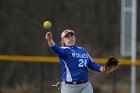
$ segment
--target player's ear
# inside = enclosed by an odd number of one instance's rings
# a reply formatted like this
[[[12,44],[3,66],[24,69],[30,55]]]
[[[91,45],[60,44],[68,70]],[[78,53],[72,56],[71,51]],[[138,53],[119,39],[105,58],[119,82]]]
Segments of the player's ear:
[[[75,45],[77,42],[77,38],[75,36]]]

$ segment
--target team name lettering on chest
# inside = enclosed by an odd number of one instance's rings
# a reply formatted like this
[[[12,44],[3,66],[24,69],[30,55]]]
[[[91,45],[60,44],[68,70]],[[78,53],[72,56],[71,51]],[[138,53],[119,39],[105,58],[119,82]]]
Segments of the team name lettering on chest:
[[[88,55],[86,54],[74,53],[72,53],[72,57],[75,58],[88,58]]]

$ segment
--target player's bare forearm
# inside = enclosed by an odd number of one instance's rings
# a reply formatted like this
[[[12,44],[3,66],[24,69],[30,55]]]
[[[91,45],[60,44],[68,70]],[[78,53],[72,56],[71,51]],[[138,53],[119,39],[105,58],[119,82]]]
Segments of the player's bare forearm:
[[[51,47],[55,45],[55,42],[53,40],[49,40],[48,43],[49,47]]]
[[[52,38],[52,33],[51,32],[47,32],[45,37],[48,43],[49,47],[51,47],[55,45],[55,43]]]

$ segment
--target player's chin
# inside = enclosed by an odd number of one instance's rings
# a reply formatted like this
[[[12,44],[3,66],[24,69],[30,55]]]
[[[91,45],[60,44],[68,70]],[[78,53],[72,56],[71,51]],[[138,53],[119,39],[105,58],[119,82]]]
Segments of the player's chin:
[[[68,47],[69,46],[74,46],[76,44],[74,43],[69,43]]]

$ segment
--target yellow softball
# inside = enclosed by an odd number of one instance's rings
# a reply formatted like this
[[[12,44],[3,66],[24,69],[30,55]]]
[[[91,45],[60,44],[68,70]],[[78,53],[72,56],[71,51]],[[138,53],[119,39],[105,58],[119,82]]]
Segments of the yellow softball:
[[[49,21],[45,21],[43,25],[44,28],[46,29],[50,29],[52,27],[52,23]]]

